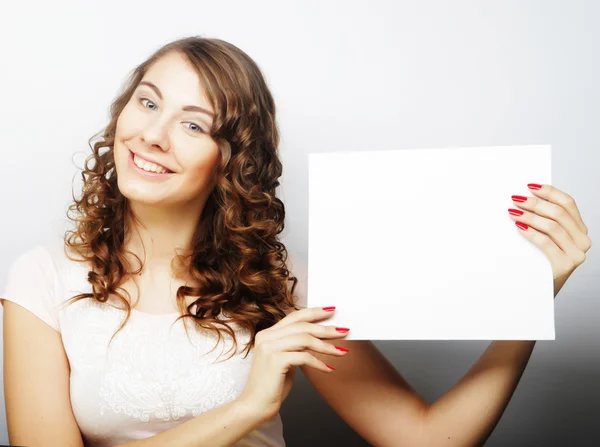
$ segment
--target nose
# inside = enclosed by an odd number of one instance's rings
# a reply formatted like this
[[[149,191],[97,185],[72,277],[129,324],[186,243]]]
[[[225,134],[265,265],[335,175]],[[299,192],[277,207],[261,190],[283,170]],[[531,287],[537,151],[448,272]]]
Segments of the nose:
[[[148,124],[142,131],[141,134],[141,139],[148,145],[165,151],[169,151],[168,127],[166,123],[162,123],[160,119],[158,119]]]

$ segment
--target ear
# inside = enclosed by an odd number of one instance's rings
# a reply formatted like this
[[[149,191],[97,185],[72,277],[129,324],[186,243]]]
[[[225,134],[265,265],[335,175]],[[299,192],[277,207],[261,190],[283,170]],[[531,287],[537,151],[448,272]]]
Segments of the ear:
[[[298,280],[294,292],[294,301],[297,307],[302,308],[307,308],[307,289],[308,273],[307,256],[301,253],[295,252],[288,252],[288,258],[286,264],[291,276],[295,276]]]

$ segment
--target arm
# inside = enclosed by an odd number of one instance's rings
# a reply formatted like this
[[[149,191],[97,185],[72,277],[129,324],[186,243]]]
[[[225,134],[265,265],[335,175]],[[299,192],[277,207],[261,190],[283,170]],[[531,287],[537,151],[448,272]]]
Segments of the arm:
[[[362,436],[376,446],[479,446],[487,439],[503,413],[523,373],[535,345],[535,341],[494,341],[467,373],[453,388],[432,404],[425,402],[397,372],[371,342],[355,341],[339,341],[338,345],[347,347],[352,351],[343,359],[330,359],[331,365],[339,369],[330,375],[320,375],[303,367],[304,373],[337,413]],[[524,210],[517,220],[526,226],[518,227],[521,234],[543,251],[551,262],[555,297],[574,270],[584,262],[592,243],[588,235],[588,230],[572,197],[550,185],[527,185],[537,197],[520,198],[513,196],[516,206]]]
[[[351,350],[345,358],[323,358],[337,369],[331,375],[325,375],[303,368],[304,374],[329,404],[359,435],[375,446],[453,446],[468,447],[482,445],[498,422],[512,395],[527,364],[535,342],[507,341],[494,341],[467,373],[454,387],[432,404],[425,401],[406,381],[370,341],[354,341],[338,340],[335,344]]]
[[[9,440],[12,445],[83,447],[83,440],[72,410],[69,387],[70,368],[60,334],[29,311],[9,300],[1,300],[4,307],[3,323],[4,363],[4,387]],[[245,402],[238,399],[205,413],[175,427],[149,438],[128,443],[122,446],[145,447],[175,445],[182,447],[204,445],[219,447],[232,445],[264,422]],[[32,370],[44,372],[32,374]]]
[[[176,445],[180,447],[194,447],[206,445],[218,447],[232,446],[246,435],[266,421],[261,420],[244,402],[238,399],[211,410],[161,433],[145,439],[130,442],[114,447],[162,447],[166,445]]]
[[[535,345],[535,341],[493,341],[483,354],[458,383],[429,407],[426,413],[426,445],[469,446],[478,446],[483,445],[499,421],[511,398],[528,363],[531,354]]]
[[[426,413],[427,439],[437,445],[481,446],[489,436],[503,413],[523,373],[535,345],[535,341],[494,341],[459,383],[432,405]],[[527,184],[536,197],[512,197],[515,205],[522,209],[519,216],[511,210],[510,215],[521,224],[519,232],[543,252],[551,263],[554,282],[554,297],[558,294],[574,270],[584,262],[592,243],[573,197],[550,185]],[[460,424],[467,424],[462,429]]]
[[[3,308],[4,386],[8,433],[10,445],[83,447],[83,441],[71,407],[69,388],[70,367],[59,333],[28,310],[8,300],[2,300]]]

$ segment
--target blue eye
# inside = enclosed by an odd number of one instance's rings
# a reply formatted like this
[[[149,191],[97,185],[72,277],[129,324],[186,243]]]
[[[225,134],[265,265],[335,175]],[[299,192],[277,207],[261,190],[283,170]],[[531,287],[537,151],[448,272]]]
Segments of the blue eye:
[[[197,127],[199,129],[195,131],[193,129],[193,132],[201,133],[205,133],[203,129],[199,126],[196,124],[192,122],[189,122],[189,124],[193,124],[192,125]]]
[[[155,104],[153,103],[148,99],[146,98],[140,98],[140,103],[144,104],[141,102],[145,100],[146,100],[150,102],[151,104]]]
[[[196,133],[206,133],[200,126],[192,122],[189,122],[189,124],[191,124],[197,127],[198,130],[189,129]],[[152,102],[147,98],[142,97],[139,101],[143,106],[143,101],[147,101],[151,104],[152,104],[156,107],[153,102]],[[155,108],[150,109],[153,110],[155,110]]]

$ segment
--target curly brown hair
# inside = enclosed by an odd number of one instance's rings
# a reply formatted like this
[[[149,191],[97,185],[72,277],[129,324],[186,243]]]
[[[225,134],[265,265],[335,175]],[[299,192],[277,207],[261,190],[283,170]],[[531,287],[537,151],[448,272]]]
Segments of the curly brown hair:
[[[221,157],[215,173],[215,186],[205,205],[195,230],[190,254],[175,256],[183,260],[198,287],[180,286],[177,292],[177,304],[181,314],[176,320],[187,318],[195,322],[197,327],[215,331],[220,341],[224,332],[233,338],[233,348],[238,349],[235,332],[228,322],[218,318],[221,313],[230,317],[229,323],[234,323],[249,331],[250,339],[245,348],[246,356],[254,345],[256,333],[273,325],[284,317],[289,309],[296,309],[293,296],[297,280],[287,268],[287,250],[278,237],[284,228],[285,207],[275,193],[283,169],[278,155],[279,133],[276,122],[274,101],[258,66],[248,55],[235,46],[223,40],[193,36],[174,41],[160,48],[132,72],[124,88],[111,105],[109,124],[101,133],[101,140],[94,143],[81,174],[83,181],[82,194],[68,208],[66,216],[75,223],[75,229],[65,231],[63,248],[72,247],[91,267],[87,279],[92,287],[92,293],[82,293],[68,299],[69,304],[84,299],[93,299],[106,304],[112,293],[124,303],[127,316],[113,337],[124,327],[131,314],[131,306],[120,292],[121,286],[129,276],[140,271],[129,271],[124,242],[127,233],[128,199],[119,191],[113,151],[117,120],[149,67],[167,53],[178,52],[186,57],[196,70],[216,114],[209,136],[218,144]],[[185,296],[198,297],[192,304],[185,306]]]

